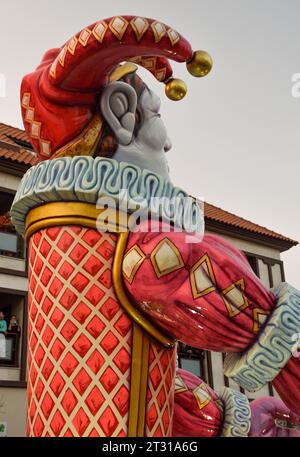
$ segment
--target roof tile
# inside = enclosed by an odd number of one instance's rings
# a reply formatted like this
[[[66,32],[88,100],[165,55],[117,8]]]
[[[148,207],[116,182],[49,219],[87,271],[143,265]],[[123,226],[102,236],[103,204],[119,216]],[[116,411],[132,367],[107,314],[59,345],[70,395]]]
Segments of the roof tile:
[[[26,133],[23,130],[0,123],[0,157],[14,161],[20,163],[27,165],[35,165],[38,161],[37,157],[33,151],[30,147],[30,143]],[[28,148],[24,147],[13,141],[13,139],[19,140],[24,143],[28,143]]]
[[[211,204],[204,202],[204,211],[206,219],[229,225],[230,226],[242,229],[261,235],[286,242],[297,246],[298,242],[292,239],[280,234],[265,227],[259,225],[240,217],[226,211],[222,209]]]
[[[0,146],[0,157],[1,157],[27,165],[33,165],[37,164],[38,160],[36,156],[31,152],[21,148],[17,151],[10,150],[6,148],[4,148]]]
[[[25,131],[21,129],[14,127],[8,125],[3,123],[0,123],[0,134],[10,136],[17,139],[25,142],[29,144],[30,146],[30,141]]]

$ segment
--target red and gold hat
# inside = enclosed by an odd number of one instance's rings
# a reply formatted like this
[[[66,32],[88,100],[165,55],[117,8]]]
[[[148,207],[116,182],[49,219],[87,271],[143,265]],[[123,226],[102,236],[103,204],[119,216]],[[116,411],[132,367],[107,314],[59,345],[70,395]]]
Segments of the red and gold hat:
[[[60,48],[50,50],[45,54],[39,67],[32,73],[23,78],[21,89],[21,103],[24,125],[30,139],[40,159],[43,160],[64,155],[92,154],[102,129],[103,120],[97,107],[102,88],[110,81],[122,78],[125,74],[133,72],[138,68],[133,63],[120,67],[122,62],[132,62],[142,66],[151,72],[157,80],[166,84],[166,96],[173,100],[180,100],[186,94],[186,86],[184,82],[172,77],[172,70],[169,60],[186,63],[188,71],[194,76],[201,77],[206,75],[212,67],[212,61],[209,55],[203,51],[193,52],[189,42],[175,30],[159,21],[152,19],[134,16],[117,16],[94,23],[83,29]]]

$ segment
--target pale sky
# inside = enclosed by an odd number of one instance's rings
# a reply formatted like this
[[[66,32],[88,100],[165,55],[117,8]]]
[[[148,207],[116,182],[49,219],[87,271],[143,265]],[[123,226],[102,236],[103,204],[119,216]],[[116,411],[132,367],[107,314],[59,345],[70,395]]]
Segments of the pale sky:
[[[19,104],[19,89],[22,76],[34,69],[47,49],[60,46],[75,33],[93,22],[115,15],[130,14],[155,18],[175,28],[191,42],[193,49],[204,49],[212,55],[214,62],[213,71],[208,77],[200,80],[188,75],[184,64],[173,64],[175,76],[185,80],[189,90],[185,99],[177,103],[169,101],[164,94],[164,86],[156,81],[144,71],[140,71],[149,85],[162,97],[162,112],[174,147],[168,154],[173,182],[187,190],[193,195],[294,239],[300,240],[299,182],[300,164],[299,154],[300,138],[300,98],[292,98],[292,75],[300,72],[300,41],[299,36],[300,0],[137,0],[26,0],[1,1],[0,28],[0,73],[6,77],[6,98],[0,97],[0,121],[15,126],[22,127]],[[283,255],[287,280],[300,289],[300,247],[295,247]]]

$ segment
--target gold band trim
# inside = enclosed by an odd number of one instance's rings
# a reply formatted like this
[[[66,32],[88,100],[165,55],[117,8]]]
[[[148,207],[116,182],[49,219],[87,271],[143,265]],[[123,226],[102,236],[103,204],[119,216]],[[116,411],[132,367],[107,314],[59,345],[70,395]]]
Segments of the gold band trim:
[[[103,123],[103,119],[100,113],[96,113],[88,125],[80,135],[77,139],[73,140],[66,145],[65,145],[54,154],[51,159],[68,156],[93,156],[101,136]]]
[[[149,356],[149,350],[150,342],[148,336],[144,333],[143,341],[142,358],[142,368],[140,382],[139,408],[138,420],[137,429],[137,437],[143,437],[144,435],[145,426],[146,406],[146,398],[148,383]]]
[[[94,204],[75,202],[53,202],[33,208],[27,215],[25,225],[25,236],[27,240],[34,232],[42,229],[55,226],[70,225],[79,225],[100,229],[102,228],[108,231],[115,233],[124,232],[128,230],[127,225],[128,218],[127,214],[120,211],[116,211],[111,209],[97,209]],[[112,215],[107,222],[106,218],[109,214]]]
[[[113,264],[112,277],[113,284],[117,298],[129,316],[157,341],[167,348],[173,348],[176,341],[169,337],[164,335],[134,307],[128,298],[123,286],[122,273],[122,264],[124,255],[128,240],[129,232],[120,233],[118,239],[115,252]]]
[[[56,158],[68,156],[93,156],[101,138],[104,120],[100,112],[96,112],[87,126],[80,135],[58,150],[51,158]],[[128,74],[137,71],[137,66],[129,62],[116,68],[110,75],[110,81],[116,81]]]
[[[149,342],[148,337],[140,327],[134,322],[133,327],[132,356],[131,369],[130,399],[128,437],[144,437],[145,419],[146,399],[148,372]]]
[[[126,64],[121,65],[114,70],[113,71],[110,76],[110,81],[116,81],[120,79],[124,76],[130,73],[137,71],[138,67],[134,63],[128,62],[124,63]]]

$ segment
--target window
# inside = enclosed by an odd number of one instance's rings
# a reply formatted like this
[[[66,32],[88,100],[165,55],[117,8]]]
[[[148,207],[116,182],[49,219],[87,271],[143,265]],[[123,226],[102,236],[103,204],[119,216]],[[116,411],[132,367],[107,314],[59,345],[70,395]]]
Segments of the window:
[[[17,368],[20,367],[21,359],[21,341],[24,313],[24,308],[25,297],[8,293],[0,293],[0,367],[13,367]],[[0,372],[0,382],[1,380],[1,369]]]
[[[285,281],[285,278],[283,262],[279,259],[267,257],[262,255],[254,254],[248,252],[244,252],[249,262],[251,267],[255,274],[259,277],[266,287],[271,288],[279,284],[280,282]]]
[[[4,335],[4,334],[0,332],[0,365],[18,367],[19,363],[18,364],[18,359],[19,349],[18,351],[19,343],[19,333],[11,333],[9,332]]]
[[[205,355],[205,351],[200,350],[184,344],[179,342],[178,347],[178,366],[183,369],[192,373],[200,378],[205,381],[206,375],[205,377],[204,361]]]
[[[14,193],[9,191],[0,190],[0,255],[3,255],[11,257],[24,258],[24,246],[23,239],[16,233],[14,228],[11,222],[9,213],[14,197]]]
[[[259,276],[258,261],[256,256],[252,255],[247,253],[248,254],[245,254],[250,265],[254,273],[258,276]]]

